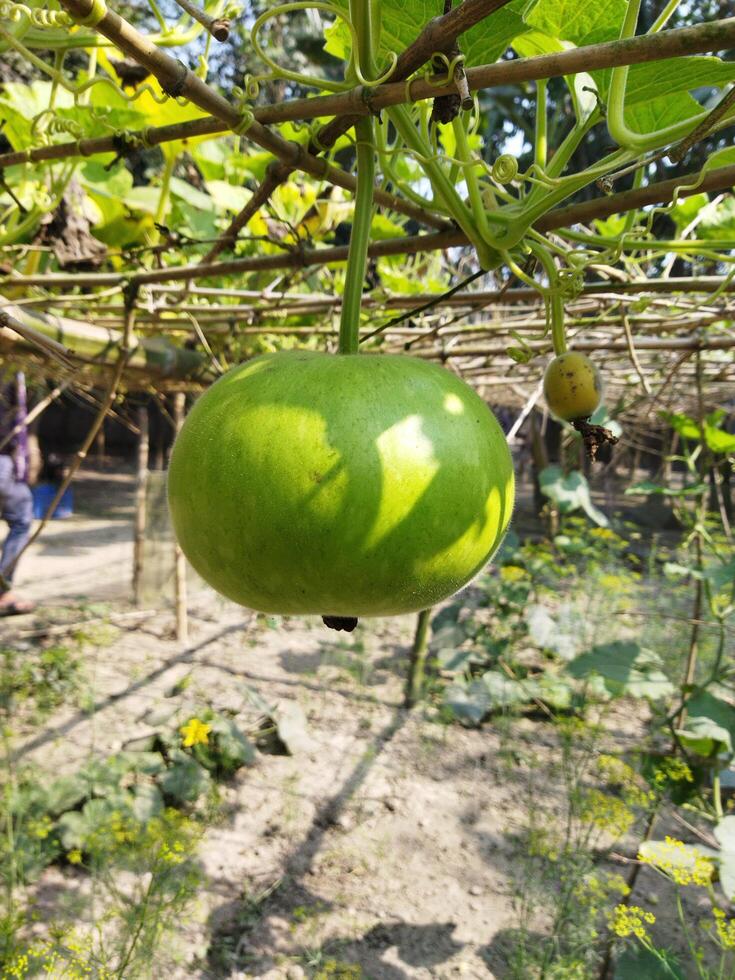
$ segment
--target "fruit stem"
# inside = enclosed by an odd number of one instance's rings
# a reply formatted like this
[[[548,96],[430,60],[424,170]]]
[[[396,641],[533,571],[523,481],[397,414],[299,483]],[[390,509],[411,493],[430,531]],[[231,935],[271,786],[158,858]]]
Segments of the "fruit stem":
[[[357,185],[351,238],[349,248],[341,314],[338,351],[342,354],[354,354],[358,352],[359,341],[360,308],[367,261],[367,256],[372,218],[373,190],[375,175],[373,119],[367,116],[354,124],[357,140]]]
[[[349,247],[341,313],[338,351],[342,354],[357,354],[359,347],[359,332],[361,301],[365,276],[372,218],[375,171],[375,137],[372,117],[368,116],[355,122],[357,182],[351,239]],[[355,29],[357,40],[357,50],[352,54],[364,78],[373,79],[377,71],[374,54],[376,27],[380,22],[379,0],[350,0],[350,17]]]
[[[547,297],[550,305],[552,338],[555,356],[559,356],[567,351],[564,319],[565,315],[563,299],[559,286],[559,277],[551,255],[546,247],[537,243],[532,246],[533,251],[543,266],[549,281]]]

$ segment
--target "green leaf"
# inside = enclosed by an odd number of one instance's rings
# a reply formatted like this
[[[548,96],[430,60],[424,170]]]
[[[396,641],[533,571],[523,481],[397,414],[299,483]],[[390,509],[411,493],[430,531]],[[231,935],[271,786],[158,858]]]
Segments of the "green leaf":
[[[673,954],[663,950],[658,950],[656,954],[643,946],[636,946],[624,951],[616,961],[613,980],[685,980],[685,975],[682,971],[676,958]]]
[[[182,179],[175,177],[171,177],[170,184],[170,191],[173,196],[180,198],[195,208],[209,212],[213,209],[213,201],[209,194],[203,192]]]
[[[163,793],[177,802],[194,802],[209,788],[210,778],[208,772],[194,759],[181,750],[174,750],[171,755],[172,766],[159,778],[159,786]]]
[[[336,17],[334,23],[326,27],[324,31],[325,41],[324,50],[338,59],[346,63],[350,57],[352,46],[352,39],[350,30],[345,21],[341,17]]]
[[[48,790],[47,803],[48,812],[52,815],[58,815],[66,811],[74,809],[83,800],[89,795],[89,786],[87,780],[78,774],[62,777],[52,782]]]
[[[212,179],[205,182],[206,189],[218,210],[223,211],[238,212],[243,209],[252,196],[252,192],[243,186],[236,186],[224,180]]]
[[[538,676],[524,681],[523,686],[527,696],[537,698],[556,710],[565,710],[570,707],[572,699],[572,690],[569,683],[559,675],[547,670]]]
[[[581,472],[575,470],[565,476],[561,467],[554,465],[542,470],[539,475],[539,481],[541,492],[552,500],[563,514],[570,513],[581,508],[594,522],[603,527],[608,526],[609,522],[605,515],[592,504],[588,482]]]
[[[702,106],[688,93],[699,88],[727,85],[735,76],[735,64],[713,57],[695,56],[669,59],[631,66],[628,75],[625,100],[626,108],[625,114],[626,124],[635,131],[643,133],[651,132],[687,119],[702,111]],[[600,96],[606,102],[611,78],[611,69],[591,73],[597,82]]]
[[[723,818],[715,827],[714,834],[721,848],[719,855],[719,876],[721,888],[729,901],[735,899],[735,816],[730,815]]]
[[[723,850],[729,850],[735,852],[735,815],[729,815],[720,820],[714,829],[714,835]]]
[[[451,710],[456,719],[461,723],[470,726],[478,726],[491,709],[491,696],[487,685],[481,680],[475,680],[467,684],[458,682],[450,685],[444,690],[443,701],[444,705]]]
[[[255,759],[255,749],[251,742],[245,737],[233,720],[221,715],[215,715],[211,720],[214,747],[213,751],[220,769],[229,774],[246,765],[251,765]]]
[[[490,695],[490,710],[502,709],[527,703],[533,695],[525,691],[522,683],[509,677],[500,671],[491,670],[486,672],[482,676],[482,681],[485,685]]]
[[[604,3],[581,3],[577,0],[541,0],[526,18],[528,24],[539,29],[551,37],[572,42],[580,46],[618,39],[627,6],[626,0],[608,0]]]
[[[478,662],[478,654],[474,651],[470,649],[456,649],[453,647],[443,647],[437,650],[436,659],[441,669],[448,672],[461,673],[467,670],[473,663]]]
[[[132,793],[132,811],[135,817],[140,823],[144,824],[163,810],[163,799],[159,790],[155,785],[149,784],[142,784],[133,788]]]
[[[573,677],[582,678],[595,674],[603,678],[605,689],[613,696],[629,695],[635,697],[658,699],[668,697],[674,693],[674,686],[662,671],[660,658],[653,652],[643,649],[636,643],[629,641],[618,641],[598,646],[581,655],[567,665],[567,670]]]
[[[460,48],[465,57],[465,64],[469,67],[493,62],[506,50],[514,38],[528,29],[522,14],[534,7],[537,0],[511,0],[511,2],[482,20],[460,37]],[[377,54],[378,63],[387,68],[390,52],[399,54],[417,38],[429,20],[443,13],[444,5],[442,0],[382,0],[380,14],[380,35]],[[342,60],[348,54],[350,42],[344,28],[338,27],[328,29],[328,39],[325,49]],[[337,5],[347,13],[348,0],[336,0]]]
[[[677,732],[679,737],[686,747],[704,757],[728,758],[732,756],[735,743],[735,709],[727,702],[715,697],[704,690],[691,698],[687,704],[687,719],[686,728]]]

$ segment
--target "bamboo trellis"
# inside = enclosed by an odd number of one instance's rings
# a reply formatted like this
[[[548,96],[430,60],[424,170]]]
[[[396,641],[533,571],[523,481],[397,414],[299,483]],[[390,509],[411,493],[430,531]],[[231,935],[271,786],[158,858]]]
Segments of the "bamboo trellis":
[[[431,22],[399,57],[388,84],[255,107],[243,126],[243,111],[98,0],[61,0],[72,21],[85,24],[153,74],[165,92],[208,113],[202,118],[126,134],[63,142],[0,154],[0,169],[84,157],[231,131],[272,154],[272,162],[249,202],[197,262],[100,272],[19,274],[11,269],[0,281],[0,351],[43,364],[54,358],[86,385],[117,370],[126,320],[126,298],[135,293],[135,336],[126,355],[121,381],[130,389],[196,390],[216,376],[218,363],[213,351],[220,337],[292,336],[335,347],[340,297],[298,291],[299,279],[309,268],[338,267],[347,258],[347,246],[284,246],[276,254],[220,259],[278,187],[297,170],[353,193],[356,177],[322,155],[360,116],[396,105],[431,99],[454,91],[454,81],[411,76],[473,26],[500,9],[508,0],[468,0]],[[566,302],[571,347],[597,352],[607,380],[608,400],[621,414],[649,413],[651,404],[663,400],[684,409],[691,406],[694,354],[707,403],[731,399],[735,390],[733,310],[735,285],[728,276],[645,279],[602,267],[596,281],[583,283]],[[522,407],[537,384],[550,345],[543,306],[536,291],[486,276],[484,282],[449,295],[394,295],[381,289],[365,295],[364,347],[435,359],[466,377],[494,403]],[[470,91],[725,49],[735,45],[735,17],[707,24],[468,69],[465,76]],[[677,200],[694,193],[729,191],[735,182],[735,166],[723,166],[554,208],[532,226],[566,249],[595,220]],[[467,236],[444,218],[378,186],[375,203],[431,230],[371,243],[371,257],[414,256],[467,248]],[[275,123],[326,119],[308,146],[290,142],[269,127]],[[243,278],[256,273],[290,274],[295,288],[256,290],[237,288]],[[732,260],[731,242],[718,243],[723,263]],[[686,254],[697,254],[697,241],[685,242]],[[197,287],[199,280],[233,285]],[[511,355],[520,338],[522,358]],[[197,352],[183,348],[186,341],[196,344]]]

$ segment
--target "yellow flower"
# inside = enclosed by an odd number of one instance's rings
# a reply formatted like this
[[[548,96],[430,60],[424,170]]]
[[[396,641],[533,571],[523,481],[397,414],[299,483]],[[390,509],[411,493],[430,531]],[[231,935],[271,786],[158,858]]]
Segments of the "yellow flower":
[[[688,847],[680,840],[667,836],[663,844],[659,842],[656,851],[650,854],[639,852],[638,859],[643,863],[649,864],[662,872],[675,883],[682,886],[694,885],[703,887],[709,885],[713,872],[713,866],[707,858],[697,853],[692,847]]]
[[[507,565],[500,568],[500,575],[503,581],[512,583],[526,577],[527,573],[525,569],[519,566],[511,565]]]
[[[618,904],[615,908],[609,920],[609,927],[615,934],[623,938],[633,935],[642,940],[647,938],[646,924],[653,924],[656,920],[654,914],[637,906]]]
[[[68,861],[73,864],[81,864],[83,857],[81,850],[75,848],[68,852],[67,857]]]
[[[623,800],[597,790],[589,790],[584,795],[582,800],[581,819],[592,824],[600,830],[605,831],[616,836],[623,836],[628,830],[634,821],[634,814]]]
[[[191,747],[197,744],[208,744],[208,736],[211,730],[211,725],[201,722],[198,718],[193,718],[185,725],[180,728],[180,732],[184,736],[183,747]]]
[[[721,946],[725,949],[731,949],[735,948],[735,919],[727,920],[725,912],[718,908],[713,908],[713,921]]]

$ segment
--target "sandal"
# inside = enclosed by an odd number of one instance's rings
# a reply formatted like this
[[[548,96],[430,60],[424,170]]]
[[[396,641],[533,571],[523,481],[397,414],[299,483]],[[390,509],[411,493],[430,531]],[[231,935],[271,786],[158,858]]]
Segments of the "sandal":
[[[22,599],[18,597],[14,597],[4,601],[0,601],[0,617],[29,614],[35,610],[35,603],[29,600]]]

